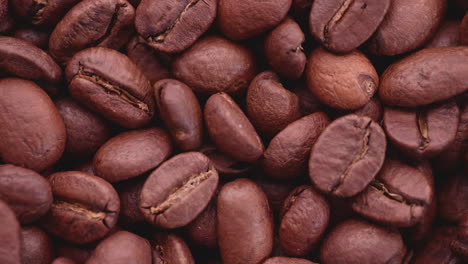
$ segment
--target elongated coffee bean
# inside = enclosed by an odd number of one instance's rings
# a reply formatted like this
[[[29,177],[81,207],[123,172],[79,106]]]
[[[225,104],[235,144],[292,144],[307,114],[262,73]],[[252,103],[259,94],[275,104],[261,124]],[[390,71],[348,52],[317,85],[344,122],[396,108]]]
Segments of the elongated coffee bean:
[[[438,48],[425,49],[415,53],[392,65],[386,70],[382,76],[379,91],[380,98],[385,104],[406,107],[414,107],[433,103],[451,98],[468,90],[468,65],[466,62],[468,59],[468,47],[442,47]]]
[[[126,128],[135,128],[143,126],[150,122],[154,113],[154,103],[151,86],[148,80],[137,66],[126,56],[116,51],[106,48],[96,47],[84,50],[76,54],[69,63],[66,69],[66,75],[69,85],[70,92],[73,98],[108,119]]]
[[[20,225],[17,220],[14,212],[10,209],[6,203],[0,200],[0,257],[0,263],[5,264],[21,264],[21,242]]]
[[[213,196],[218,185],[218,175],[211,162],[206,156],[198,152],[187,152],[176,156],[165,162],[150,175],[146,181],[141,191],[140,207],[147,221],[156,226],[164,228],[176,228],[186,225],[198,216],[208,204]]]

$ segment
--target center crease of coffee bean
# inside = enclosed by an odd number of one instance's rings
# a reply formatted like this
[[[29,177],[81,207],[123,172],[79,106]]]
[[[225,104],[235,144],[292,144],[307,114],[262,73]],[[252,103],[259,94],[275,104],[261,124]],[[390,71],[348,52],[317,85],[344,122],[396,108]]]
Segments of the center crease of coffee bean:
[[[44,10],[48,3],[48,0],[34,0],[34,4],[30,12],[30,14],[32,17],[32,22],[35,23],[39,22],[42,18],[42,16],[45,10]]]
[[[115,6],[115,10],[113,13],[110,21],[109,24],[106,29],[105,33],[98,39],[89,45],[92,46],[97,46],[111,34],[111,32],[117,21],[119,12],[121,8],[126,7],[126,4],[118,4]]]
[[[430,141],[428,133],[429,127],[428,129],[427,118],[427,111],[423,110],[417,112],[417,123],[419,132],[421,137],[421,141],[419,145],[418,149],[422,151],[426,149],[429,145]]]
[[[97,212],[92,210],[86,206],[78,203],[73,203],[62,201],[54,201],[53,205],[51,206],[55,209],[70,211],[77,213],[81,215],[84,215],[91,219],[95,220],[100,221],[104,220],[106,216],[106,212]]]
[[[380,191],[384,193],[385,196],[392,200],[405,204],[409,206],[423,206],[427,204],[423,201],[417,200],[416,199],[412,200],[408,199],[403,196],[399,194],[390,192],[390,190],[386,187],[384,183],[376,179],[369,185]]]
[[[283,218],[285,214],[286,215],[297,199],[306,189],[307,188],[304,188],[297,191],[297,192],[293,194],[291,198],[285,206],[284,212],[282,216]]]
[[[112,92],[120,96],[123,100],[140,109],[149,114],[149,109],[148,105],[141,101],[131,94],[124,89],[114,84],[98,75],[86,70],[81,64],[77,76],[78,78],[82,78],[92,82],[99,85],[104,88],[108,91]]]
[[[324,42],[327,43],[329,42],[329,30],[333,28],[342,18],[343,17],[345,12],[349,9],[354,0],[345,0],[340,7],[326,24],[323,31],[324,38]]]

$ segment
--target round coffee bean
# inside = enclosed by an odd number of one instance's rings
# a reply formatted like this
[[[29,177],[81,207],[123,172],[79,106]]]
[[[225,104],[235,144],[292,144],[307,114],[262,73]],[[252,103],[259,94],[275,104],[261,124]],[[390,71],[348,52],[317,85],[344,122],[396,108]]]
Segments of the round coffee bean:
[[[21,236],[20,225],[17,220],[13,211],[9,208],[7,204],[0,200],[0,259],[0,263],[9,264],[17,264],[21,263]]]
[[[313,36],[321,42],[324,47],[334,52],[341,53],[347,53],[358,47],[368,39],[375,31],[383,20],[390,7],[391,0],[360,0],[356,1],[350,0],[315,0],[312,5],[309,21],[309,25]]]
[[[202,113],[200,105],[193,91],[187,86],[181,82],[171,79],[164,79],[154,84],[154,93],[160,116],[170,133],[172,138],[179,149],[186,151],[195,150],[201,147],[203,139],[203,128]]]
[[[217,212],[218,242],[222,258],[225,264],[243,263],[248,264],[258,263],[270,255],[273,245],[273,221],[267,198],[261,189],[254,183],[247,179],[239,179],[224,185],[219,194],[217,202]]]
[[[178,236],[174,234],[168,233],[157,233],[154,238],[154,245],[152,249],[153,263],[166,263],[189,264],[195,264],[193,257],[189,248],[183,239]]]
[[[442,47],[438,48],[425,49],[415,53],[391,65],[382,75],[379,90],[379,94],[381,99],[385,104],[406,107],[413,107],[430,104],[436,102],[445,100],[462,93],[468,90],[467,81],[468,83],[468,64],[465,63],[468,59],[468,47]]]
[[[456,20],[445,20],[440,26],[438,30],[430,41],[429,41],[423,46],[426,48],[437,47],[441,47],[458,46],[460,42],[460,21]]]
[[[216,15],[217,4],[217,0],[186,0],[182,1],[164,0],[157,1],[147,0],[142,0],[136,11],[135,24],[136,31],[141,35],[148,45],[163,52],[172,53],[181,52],[193,44],[211,25]]]
[[[66,137],[65,126],[63,121],[52,101],[43,90],[32,82],[20,79],[12,78],[0,79],[0,119],[0,149],[0,157],[5,162],[21,166],[32,169],[36,171],[42,171],[55,163],[61,156],[64,150]]]
[[[345,197],[353,196],[360,192],[371,182],[382,166],[385,158],[386,143],[385,134],[381,127],[368,117],[363,117],[355,115],[348,115],[332,122],[321,134],[312,148],[309,164],[309,174],[310,178],[314,184],[319,190],[332,196]]]
[[[22,263],[27,264],[50,264],[52,260],[53,252],[53,247],[52,242],[48,235],[43,231],[36,227],[23,227],[21,231],[22,241],[21,256],[22,254]]]
[[[225,92],[234,95],[242,94],[246,89],[256,73],[256,63],[253,54],[246,48],[240,45],[220,37],[212,36],[203,39],[199,41],[175,60],[172,65],[173,74],[178,79],[185,83],[197,93],[212,94],[219,92]]]
[[[141,191],[140,207],[146,220],[153,225],[164,228],[175,228],[187,225],[199,215],[208,204],[215,192],[218,185],[218,175],[216,171],[208,158],[199,152],[189,152],[177,155],[165,162],[150,175],[146,181]]]
[[[358,51],[354,51],[344,55],[336,55],[329,52],[322,48],[317,48],[310,54],[306,72],[307,84],[310,91],[323,103],[334,108],[351,110],[360,108],[367,104],[376,91],[379,83],[379,78],[371,62],[367,59],[365,55]]]
[[[75,171],[61,172],[53,174],[48,178],[52,188],[54,199],[51,209],[42,221],[44,228],[50,233],[73,243],[82,244],[93,242],[102,238],[115,226],[119,214],[120,204],[118,195],[113,186],[101,178],[84,173]]]
[[[98,245],[86,263],[91,264],[111,263],[120,264],[152,264],[151,249],[149,242],[141,237],[126,231],[119,231],[101,242]]]
[[[51,188],[49,182],[35,171],[7,164],[8,165],[0,165],[0,199],[7,203],[16,214],[19,221],[23,224],[31,223],[37,220],[42,216],[47,213],[52,203],[53,198]]]
[[[218,93],[210,97],[206,103],[204,111],[204,116],[208,132],[211,138],[219,150],[239,161],[253,162],[259,159],[263,152],[264,148],[263,144],[257,133],[249,120],[230,96],[224,93]]]
[[[66,76],[69,83],[70,94],[75,99],[87,107],[100,114],[106,118],[126,128],[136,128],[144,126],[150,122],[154,113],[154,103],[151,86],[148,80],[136,65],[126,56],[116,51],[105,48],[96,47],[83,50],[75,55],[68,64],[66,70]]]
[[[81,0],[49,0],[45,1],[29,0],[10,0],[11,5],[16,14],[34,25],[41,26],[49,26],[53,27],[67,12],[71,8]]]
[[[320,257],[321,263],[328,264],[339,264],[344,263],[348,264],[369,263],[401,263],[406,253],[406,249],[400,234],[396,231],[389,230],[360,220],[347,220],[333,229],[323,243],[320,253]]]
[[[271,257],[273,258],[269,258],[262,263],[265,264],[315,264],[315,263],[305,259],[294,258],[284,257]]]
[[[93,166],[95,174],[110,182],[116,182],[136,177],[157,167],[172,154],[172,147],[170,139],[166,132],[160,128],[149,128],[124,132],[112,138],[99,148],[93,160]]]
[[[326,200],[310,186],[303,185],[296,188],[288,197],[285,201],[281,210],[281,218],[279,228],[279,236],[282,250],[289,256],[306,256],[311,253],[315,249],[326,229],[329,222],[330,208]]]

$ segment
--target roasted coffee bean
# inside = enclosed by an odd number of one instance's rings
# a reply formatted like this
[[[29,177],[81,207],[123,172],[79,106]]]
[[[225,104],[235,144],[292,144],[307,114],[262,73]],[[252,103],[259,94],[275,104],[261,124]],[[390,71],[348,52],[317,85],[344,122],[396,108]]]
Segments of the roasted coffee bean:
[[[468,213],[468,177],[461,172],[459,174],[453,175],[447,179],[442,185],[438,194],[439,202],[438,212],[440,217],[444,220],[451,222],[457,222],[461,220],[464,214]]]
[[[359,220],[348,220],[340,224],[331,231],[323,243],[320,253],[320,257],[321,263],[328,264],[337,264],[344,263],[348,264],[369,263],[401,263],[406,253],[406,248],[398,231],[394,231]]]
[[[246,104],[247,114],[252,123],[261,134],[268,136],[273,136],[292,122],[300,118],[301,114],[298,96],[284,88],[280,81],[278,76],[273,72],[267,71],[256,76],[251,83],[248,89],[246,97]]]
[[[468,12],[464,17],[460,25],[460,44],[464,45],[468,45]]]
[[[0,0],[0,21],[3,21],[7,15],[8,11],[8,0]]]
[[[19,221],[23,224],[31,223],[37,220],[49,210],[53,200],[51,188],[48,181],[40,175],[34,171],[12,165],[7,164],[5,165],[0,165],[0,199],[9,204],[10,208],[14,211]]]
[[[278,181],[260,177],[261,178],[255,179],[255,183],[259,185],[267,197],[269,204],[270,208],[274,215],[275,219],[279,218],[280,212],[284,202],[289,195],[293,190],[296,187],[297,183],[282,181]],[[275,238],[278,239],[274,242],[279,244],[279,239]]]
[[[151,249],[149,242],[145,239],[129,232],[123,231],[119,231],[100,242],[86,263],[87,264],[116,263],[114,264],[152,264]]]
[[[77,263],[72,260],[68,258],[63,257],[59,257],[55,259],[54,259],[51,264],[75,264]]]
[[[453,239],[457,237],[457,231],[456,227],[443,226],[439,227],[433,231],[433,235],[429,238],[424,246],[413,258],[411,263],[418,264],[460,264],[464,263],[460,261],[450,249],[450,245]]]
[[[193,257],[189,248],[185,242],[182,238],[174,234],[168,233],[157,233],[154,238],[152,250],[153,264],[177,263],[178,264],[195,264]]]
[[[271,257],[273,258],[269,258],[262,263],[265,264],[315,264],[315,263],[305,259],[294,258],[284,257]]]
[[[289,179],[296,178],[307,173],[307,164],[312,146],[325,128],[329,124],[329,120],[326,114],[322,112],[318,112],[304,117],[290,124],[273,138],[264,153],[262,163],[262,167],[265,173],[277,179]]]
[[[137,177],[137,178],[122,182],[116,187],[119,195],[120,201],[120,208],[119,223],[126,225],[130,224],[143,223],[145,220],[139,206],[141,190],[146,179],[143,177]]]
[[[320,102],[310,91],[302,80],[301,80],[292,88],[292,92],[296,94],[297,95],[299,99],[300,109],[303,116],[304,116],[317,112],[322,111],[323,106]]]
[[[209,98],[205,106],[204,113],[205,122],[210,136],[218,149],[237,160],[248,162],[253,162],[259,159],[263,152],[264,148],[263,144],[257,133],[249,120],[230,96],[224,93],[217,93]]]
[[[75,157],[88,157],[93,155],[101,145],[103,145],[111,136],[110,126],[100,117],[81,106],[70,98],[61,98],[55,102],[56,106],[64,121],[66,129],[67,139],[66,138],[65,154]]]
[[[252,168],[251,164],[235,160],[232,158],[221,152],[215,147],[211,145],[204,145],[199,151],[208,157],[217,171],[220,176],[238,176],[246,173]]]
[[[25,28],[20,28],[14,31],[12,35],[14,37],[18,39],[20,39],[30,43],[42,49],[47,49],[49,40],[50,34],[49,32],[30,27],[23,27]]]
[[[133,178],[149,171],[157,167],[168,158],[172,155],[172,147],[170,139],[166,132],[160,128],[149,128],[124,132],[112,138],[99,148],[93,160],[93,166],[95,174],[110,182],[115,182]]]
[[[154,113],[154,101],[151,86],[148,80],[136,65],[130,61],[128,57],[116,51],[110,49],[97,47],[84,50],[76,54],[69,63],[66,69],[66,75],[69,85],[70,92],[73,98],[108,119],[126,128],[135,128],[143,126],[150,122]]]
[[[421,221],[433,198],[434,191],[428,179],[422,172],[399,161],[393,160],[387,160],[384,164],[379,174],[364,191],[354,198],[352,204],[353,210],[365,217],[382,224],[398,227],[407,227],[412,226]]]
[[[53,27],[67,12],[71,8],[81,0],[49,0],[45,1],[37,0],[10,0],[11,5],[16,14],[34,25],[41,26],[49,27]]]
[[[303,49],[302,44],[305,40],[304,34],[298,24],[292,18],[287,18],[266,36],[264,44],[264,50],[266,58],[271,66],[279,75],[292,79],[297,79],[301,77],[304,70],[307,59]]]
[[[271,254],[273,243],[273,221],[267,198],[261,189],[254,183],[247,179],[239,179],[224,185],[219,194],[217,201],[217,214],[218,242],[222,258],[225,264],[243,263],[248,264],[252,264],[259,263]]]
[[[452,251],[462,259],[465,261],[468,261],[468,213],[465,213],[463,217],[460,221],[458,226],[458,230],[457,237],[452,241],[450,246],[451,246]]]
[[[438,30],[435,34],[430,41],[429,41],[423,46],[426,48],[437,47],[441,47],[458,46],[460,42],[460,21],[456,20],[445,20],[440,26]]]
[[[5,34],[6,34],[10,33],[13,29],[15,25],[14,24],[14,20],[11,14],[9,13],[12,13],[4,9],[3,17],[0,20],[0,33]]]
[[[128,56],[140,69],[149,80],[152,84],[160,80],[171,77],[171,72],[167,68],[164,62],[162,53],[158,52],[144,43],[138,36],[134,36],[131,40],[127,45],[126,50]]]
[[[0,200],[0,259],[0,263],[5,264],[17,264],[21,263],[21,232],[20,225],[18,222],[12,209],[9,208],[7,204]]]
[[[173,79],[164,79],[154,84],[154,94],[159,113],[165,125],[169,131],[173,140],[179,149],[183,151],[187,151],[199,149],[201,147],[203,139],[203,128],[202,113],[200,105],[195,95],[191,89],[183,83]]]
[[[58,83],[62,77],[62,71],[60,68],[49,55],[39,48],[30,43],[20,39],[4,36],[0,36],[0,71],[3,71],[12,75],[27,79],[38,81],[43,81],[51,83]]]
[[[390,141],[399,149],[410,156],[416,158],[428,158],[433,157],[439,154],[451,144],[455,139],[459,122],[459,109],[453,101],[439,106],[426,107],[415,110],[411,110],[395,108],[385,108],[383,122],[386,133]]]
[[[23,227],[21,231],[22,240],[21,255],[22,263],[27,264],[50,264],[52,260],[53,256],[53,247],[52,242],[48,235],[43,231],[36,227]]]
[[[342,55],[336,55],[329,52],[322,48],[317,48],[310,54],[306,72],[307,84],[310,91],[323,103],[334,108],[352,110],[360,108],[367,104],[376,91],[379,84],[379,78],[376,71],[371,63],[364,54],[358,51],[354,51],[348,54]]]
[[[358,47],[368,39],[376,30],[383,20],[390,7],[392,0],[360,0],[356,1],[350,0],[315,0],[312,5],[309,20],[309,25],[313,36],[322,43],[324,47],[334,52],[341,53],[348,53]]]
[[[12,78],[0,79],[0,139],[0,157],[5,162],[39,171],[43,170],[54,164],[61,156],[64,150],[66,137],[65,126],[63,121],[52,101],[42,89],[32,82],[20,79]]]
[[[293,14],[295,18],[300,19],[307,18],[310,13],[310,11],[312,4],[314,0],[293,0],[292,3],[291,10],[290,10],[292,14]]]
[[[217,4],[217,0],[185,0],[181,1],[165,0],[156,1],[148,0],[142,0],[137,9],[135,20],[135,28],[148,45],[163,52],[172,53],[181,52],[193,44],[210,26],[213,22],[216,15]]]
[[[281,22],[285,17],[291,5],[292,0],[268,0],[260,1],[238,0],[219,0],[218,9],[218,16],[217,18],[219,27],[223,34],[234,40],[241,40],[253,37],[261,34],[272,28]]]
[[[191,242],[198,246],[209,248],[218,248],[217,236],[216,219],[217,219],[215,197],[208,205],[202,213],[189,224],[186,226],[186,230],[187,236]]]
[[[187,225],[199,215],[205,208],[213,196],[218,185],[218,175],[210,161],[206,156],[198,152],[188,152],[176,156],[165,162],[150,175],[146,181],[141,191],[140,207],[146,220],[153,225],[164,228],[175,228]]]
[[[354,111],[344,110],[338,110],[336,114],[338,115],[336,116],[343,116],[349,114],[355,114],[359,116],[365,116],[370,117],[373,121],[378,122],[382,119],[383,111],[383,107],[381,103],[377,97],[376,96],[372,98],[371,98],[369,102],[367,104],[360,108]]]
[[[254,77],[256,73],[256,63],[253,54],[246,48],[240,45],[220,37],[212,36],[203,39],[199,41],[175,60],[172,66],[173,73],[175,77],[185,83],[197,93],[212,94],[219,92],[225,92],[234,95],[242,94],[247,88],[250,82]]]
[[[279,236],[282,250],[290,256],[306,256],[311,253],[317,246],[329,223],[330,212],[330,208],[327,201],[316,191],[310,186],[303,185],[296,188],[291,193],[285,201],[281,210],[281,218],[279,226]]]
[[[372,53],[380,55],[396,55],[411,51],[421,46],[431,38],[438,28],[444,17],[447,3],[445,0],[417,0],[413,1],[397,0],[392,0],[387,14],[375,33],[370,39],[368,45],[368,50]],[[426,17],[431,19],[425,19],[415,23],[414,18],[421,18]]]
[[[462,93],[468,91],[468,76],[466,73],[468,69],[466,62],[468,59],[468,47],[442,47],[438,48],[425,49],[415,53],[390,66],[382,75],[379,90],[379,94],[381,99],[385,104],[406,107],[413,107],[430,104],[436,102],[445,100]]]
[[[380,169],[384,162],[386,146],[386,141],[384,132],[380,126],[368,117],[363,117],[355,115],[348,115],[334,121],[321,133],[312,149],[309,164],[309,175],[313,183],[319,190],[332,196],[345,197],[353,196],[362,191],[373,179]]]
[[[118,195],[113,186],[101,178],[84,173],[75,171],[54,173],[48,178],[52,188],[54,199],[51,209],[42,221],[44,228],[50,233],[73,243],[82,244],[93,242],[102,238],[115,226],[119,214],[120,204]]]
[[[57,256],[69,259],[73,261],[77,264],[83,264],[88,260],[92,253],[93,253],[94,245],[90,246],[80,246],[66,242],[62,240],[57,240],[54,244],[54,246],[55,252]]]
[[[61,64],[66,65],[73,55],[86,48],[96,46],[118,49],[127,43],[131,36],[133,29],[133,24],[135,13],[133,6],[125,0],[84,0],[77,3],[56,26],[50,37],[49,44],[49,51],[54,59]]]

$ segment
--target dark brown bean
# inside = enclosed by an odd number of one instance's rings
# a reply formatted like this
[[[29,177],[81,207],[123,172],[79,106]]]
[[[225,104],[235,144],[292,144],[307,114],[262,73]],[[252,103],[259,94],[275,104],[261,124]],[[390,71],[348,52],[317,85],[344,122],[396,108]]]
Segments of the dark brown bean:
[[[76,262],[71,259],[63,257],[59,257],[55,259],[54,259],[51,264],[76,264]]]
[[[12,36],[18,39],[20,39],[28,42],[39,48],[46,50],[48,46],[48,44],[50,33],[46,31],[30,27],[23,27],[25,28],[20,28],[14,31],[13,35]]]
[[[468,45],[468,12],[464,17],[460,25],[460,44],[464,45]]]
[[[458,227],[458,232],[457,237],[453,240],[452,241],[450,245],[451,246],[451,250],[456,254],[464,261],[468,261],[468,213],[465,213],[463,217],[460,221]]]
[[[49,0],[45,1],[35,0],[10,0],[13,9],[17,15],[25,19],[34,25],[47,27],[53,27],[65,15],[67,11],[81,0]]]
[[[133,178],[149,171],[157,167],[168,158],[172,153],[172,147],[170,139],[166,132],[160,128],[149,128],[124,132],[112,138],[99,148],[93,160],[93,166],[95,174],[111,182],[115,182]]]
[[[53,255],[53,247],[52,242],[48,235],[43,231],[36,227],[23,227],[21,231],[22,241],[21,256],[22,254],[22,264],[48,264],[52,261]]]
[[[57,256],[62,257],[69,259],[73,261],[77,264],[84,264],[89,258],[93,252],[94,247],[92,246],[80,246],[73,244],[60,240],[59,240],[54,244],[55,248],[55,252]]]
[[[195,264],[193,257],[189,248],[185,242],[182,238],[174,234],[168,233],[157,233],[154,238],[154,245],[152,249],[153,259],[153,264],[175,263],[180,264]]]
[[[193,220],[190,224],[187,225],[185,229],[188,237],[195,245],[204,247],[209,248],[218,248],[217,233],[217,228],[216,221],[217,217],[216,206],[216,196],[213,199],[199,216]]]
[[[458,173],[460,174],[452,175],[443,183],[438,194],[439,202],[438,213],[441,218],[446,221],[451,222],[458,222],[462,218],[465,213],[468,213],[468,203],[465,201],[468,201],[468,177],[462,172]]]
[[[458,46],[460,42],[460,21],[456,20],[445,20],[440,26],[438,30],[432,38],[432,39],[427,42],[424,46],[426,48],[437,47],[441,47]]]
[[[20,225],[17,220],[13,211],[9,208],[7,204],[0,200],[0,259],[0,263],[5,264],[21,264],[21,233]]]
[[[255,179],[255,183],[259,185],[267,197],[269,204],[270,208],[274,215],[275,219],[279,218],[281,209],[285,200],[294,189],[297,185],[297,182],[278,181],[266,178],[259,177],[261,178]],[[274,238],[278,240],[274,242],[277,243],[279,244],[279,238]]]
[[[232,158],[221,152],[215,147],[209,144],[202,147],[199,151],[208,157],[212,162],[215,168],[220,176],[238,176],[246,173],[252,168],[251,164],[243,162],[238,161]]]
[[[146,181],[141,191],[140,207],[147,221],[156,226],[164,228],[175,228],[187,225],[199,215],[205,208],[213,196],[218,185],[218,175],[210,161],[206,156],[198,152],[189,152],[177,155],[165,162],[150,175]]]
[[[119,223],[122,223],[123,225],[136,224],[143,223],[145,220],[139,206],[141,190],[146,179],[147,178],[141,177],[137,177],[137,178],[130,180],[122,182],[116,187],[119,195],[120,201],[120,208]]]
[[[257,133],[249,120],[230,96],[224,93],[218,93],[210,97],[205,105],[204,116],[208,132],[211,138],[219,150],[239,161],[253,162],[259,159],[263,152],[264,148],[263,144]]]
[[[284,257],[271,257],[273,258],[269,258],[262,263],[265,264],[317,264],[315,263],[305,259],[294,258]]]
[[[440,263],[449,264],[462,264],[463,262],[456,258],[456,257],[450,248],[450,243],[457,235],[457,231],[455,227],[442,226],[434,230],[433,234],[427,241],[423,248],[416,255],[413,259],[411,263],[416,264],[442,264]]]

